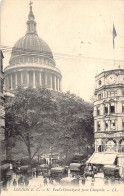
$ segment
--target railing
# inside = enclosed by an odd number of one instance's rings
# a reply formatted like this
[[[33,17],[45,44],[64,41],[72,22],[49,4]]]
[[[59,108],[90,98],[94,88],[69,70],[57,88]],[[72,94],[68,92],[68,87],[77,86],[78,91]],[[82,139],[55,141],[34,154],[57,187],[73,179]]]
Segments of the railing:
[[[124,137],[124,130],[118,131],[113,131],[115,130],[111,131],[106,131],[102,132],[98,131],[100,132],[95,132],[94,135],[95,138],[113,138],[116,137],[114,138],[119,137],[120,138]]]

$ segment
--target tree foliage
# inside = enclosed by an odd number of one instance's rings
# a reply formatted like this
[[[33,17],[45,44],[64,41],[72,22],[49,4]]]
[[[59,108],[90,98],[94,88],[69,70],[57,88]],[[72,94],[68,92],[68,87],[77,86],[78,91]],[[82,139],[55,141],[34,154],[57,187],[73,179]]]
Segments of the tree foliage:
[[[34,156],[40,151],[45,152],[43,153],[49,152],[50,146],[52,146],[52,151],[61,153],[68,161],[68,155],[75,153],[73,152],[85,153],[88,147],[89,149],[93,141],[93,126],[92,105],[88,103],[83,101],[81,98],[77,97],[73,94],[68,93],[56,93],[52,91],[45,89],[30,89],[32,88],[23,89],[19,88],[15,93],[15,96],[10,98],[6,99],[5,105],[5,109],[6,115],[5,114],[6,122],[6,137],[8,146],[13,147],[16,142],[21,141],[25,146],[27,150],[30,162],[31,162]]]

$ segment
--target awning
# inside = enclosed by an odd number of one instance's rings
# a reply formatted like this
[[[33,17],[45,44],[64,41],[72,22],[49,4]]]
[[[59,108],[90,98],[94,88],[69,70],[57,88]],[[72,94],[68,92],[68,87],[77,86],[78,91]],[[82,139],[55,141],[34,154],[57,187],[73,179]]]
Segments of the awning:
[[[104,168],[107,169],[105,168],[109,169],[107,168],[112,169],[119,169],[119,166],[115,165],[105,165]]]
[[[116,156],[118,155],[116,154],[102,153],[95,153],[88,159],[87,163],[96,164],[100,164],[104,165],[109,164],[114,164]]]
[[[114,164],[117,154],[104,154],[104,158],[102,162],[102,164],[106,165],[113,164]]]
[[[103,153],[94,153],[89,159],[87,162],[87,163],[96,164],[102,164],[102,162],[104,155]]]

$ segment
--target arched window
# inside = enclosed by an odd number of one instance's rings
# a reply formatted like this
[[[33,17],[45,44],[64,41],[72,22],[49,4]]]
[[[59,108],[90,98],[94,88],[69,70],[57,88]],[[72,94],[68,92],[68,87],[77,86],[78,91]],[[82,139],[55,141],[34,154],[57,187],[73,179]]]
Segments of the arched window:
[[[111,152],[115,152],[116,148],[115,143],[113,140],[109,140],[106,144],[106,151]]]

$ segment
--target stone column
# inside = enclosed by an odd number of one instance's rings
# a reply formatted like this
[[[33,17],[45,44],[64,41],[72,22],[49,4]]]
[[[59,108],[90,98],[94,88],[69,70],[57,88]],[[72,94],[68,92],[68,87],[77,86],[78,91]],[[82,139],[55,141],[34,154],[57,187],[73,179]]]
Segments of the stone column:
[[[15,88],[17,88],[17,73],[15,73]]]
[[[47,88],[47,73],[45,71],[44,73],[45,84],[45,88]]]
[[[20,72],[21,78],[21,87],[23,84],[23,77],[22,72]]]
[[[105,129],[105,120],[103,120],[103,131],[107,131]]]
[[[108,114],[110,114],[110,104],[108,104]]]
[[[29,72],[27,70],[27,87],[29,87]]]
[[[56,75],[56,89],[58,92],[58,77]]]
[[[111,129],[111,122],[112,121],[108,120],[108,131],[112,130]]]
[[[13,90],[13,83],[12,78],[12,74],[10,75],[11,83],[11,90]]]
[[[50,89],[52,89],[52,75],[50,75]]]
[[[62,83],[60,78],[60,91],[62,91]]]
[[[33,71],[33,88],[37,87],[36,86],[35,81],[35,71]]]
[[[116,152],[119,152],[119,139],[116,139]]]
[[[57,76],[57,81],[58,87],[57,91],[59,91],[59,78]]]
[[[43,73],[39,72],[39,85],[41,88],[42,84],[42,78],[41,80],[42,76],[42,74]]]
[[[56,90],[56,76],[54,74],[54,82],[55,92]]]
[[[60,78],[58,78],[58,84],[59,82],[58,86],[59,88],[58,87],[59,91],[61,91],[60,88]]]

